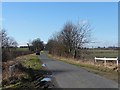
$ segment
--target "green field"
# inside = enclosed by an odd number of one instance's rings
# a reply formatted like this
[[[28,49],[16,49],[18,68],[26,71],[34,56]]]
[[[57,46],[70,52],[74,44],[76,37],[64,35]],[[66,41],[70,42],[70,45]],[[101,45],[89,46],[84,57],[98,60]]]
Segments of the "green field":
[[[93,50],[90,52],[93,52],[94,56],[99,57],[118,57],[118,51],[116,50]]]
[[[18,51],[27,51],[29,49],[27,48],[17,48]]]
[[[92,59],[96,57],[110,57],[108,58],[114,57],[118,57],[118,50],[106,50],[94,49],[91,49],[87,50],[83,50],[81,55],[82,55],[83,58],[85,58],[89,59],[87,58]]]

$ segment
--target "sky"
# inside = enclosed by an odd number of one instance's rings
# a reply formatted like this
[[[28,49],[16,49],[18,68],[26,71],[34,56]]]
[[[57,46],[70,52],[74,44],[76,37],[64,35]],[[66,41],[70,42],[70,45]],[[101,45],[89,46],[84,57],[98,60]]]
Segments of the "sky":
[[[0,0],[3,2],[119,2],[119,0]]]
[[[40,38],[42,41],[47,42],[51,36],[62,29],[64,24],[68,21],[72,21],[74,23],[81,21],[81,20],[86,22],[86,21],[90,23],[92,29],[91,36],[91,41],[96,43],[92,43],[87,46],[91,47],[102,46],[108,47],[106,46],[117,46],[118,40],[118,3],[116,2],[76,2],[72,3],[68,2],[15,2],[5,2],[3,3],[2,4],[2,27],[5,28],[9,36],[11,36],[15,38],[19,45],[26,45],[27,43],[28,42],[34,40],[32,39]]]

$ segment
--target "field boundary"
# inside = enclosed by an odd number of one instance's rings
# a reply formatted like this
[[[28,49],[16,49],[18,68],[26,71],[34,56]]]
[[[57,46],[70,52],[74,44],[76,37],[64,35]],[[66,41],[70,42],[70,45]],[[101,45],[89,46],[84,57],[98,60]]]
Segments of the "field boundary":
[[[93,72],[91,73],[98,74],[99,75],[107,78],[116,81],[114,82],[118,82],[118,72],[117,71],[110,68],[101,66],[94,64],[90,64],[85,62],[73,60],[74,59],[70,59],[59,57],[54,56],[50,54],[46,54],[48,55],[48,57],[55,59],[53,60],[58,60],[69,64],[76,65],[74,66],[80,67],[88,71],[89,72]]]
[[[116,58],[109,58],[103,57],[105,58],[99,58],[95,57],[94,60],[95,58],[95,63],[99,60],[100,60],[104,61],[104,63],[105,67],[107,62],[106,61],[116,61],[116,65],[118,66],[118,57]]]

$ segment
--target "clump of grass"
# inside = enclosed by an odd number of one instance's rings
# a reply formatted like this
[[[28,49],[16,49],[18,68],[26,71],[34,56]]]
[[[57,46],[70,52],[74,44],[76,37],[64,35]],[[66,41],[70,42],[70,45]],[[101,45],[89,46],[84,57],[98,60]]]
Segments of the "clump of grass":
[[[31,68],[35,70],[39,70],[41,67],[40,61],[39,61],[38,57],[34,56],[32,57],[28,60],[22,62],[23,66],[27,68]]]
[[[39,57],[34,54],[30,54],[30,55],[21,56],[16,58],[16,61],[19,61],[22,65],[22,73],[23,75],[22,76],[19,74],[16,76],[21,79],[18,80],[20,81],[14,84],[5,85],[3,88],[4,89],[9,88],[13,89],[11,88],[28,88],[26,89],[31,88],[33,88],[34,87],[32,82],[34,81],[32,81],[35,74],[38,73],[38,72],[41,68],[41,64],[39,59],[37,58]]]

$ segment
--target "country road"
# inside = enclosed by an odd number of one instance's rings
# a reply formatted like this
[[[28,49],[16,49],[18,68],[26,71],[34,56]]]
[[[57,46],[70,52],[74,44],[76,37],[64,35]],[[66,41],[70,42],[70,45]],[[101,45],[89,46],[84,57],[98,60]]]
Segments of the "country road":
[[[46,56],[48,55],[42,54],[40,56],[40,60],[47,65],[47,67],[51,72],[52,70],[52,72],[55,77],[56,81],[60,88],[118,88],[118,84],[117,83],[113,81],[100,76],[96,74],[94,74],[85,70],[82,68],[77,67],[73,65],[68,64],[57,60],[52,59],[48,57]]]

